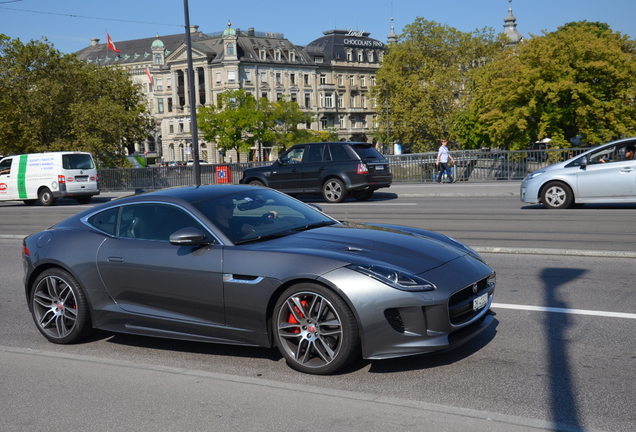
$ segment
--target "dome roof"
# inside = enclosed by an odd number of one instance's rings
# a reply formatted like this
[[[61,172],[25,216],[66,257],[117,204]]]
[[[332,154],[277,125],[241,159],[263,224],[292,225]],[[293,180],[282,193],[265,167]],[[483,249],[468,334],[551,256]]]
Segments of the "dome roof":
[[[236,30],[231,27],[232,23],[228,22],[228,28],[224,30],[223,35],[224,36],[236,36]]]
[[[164,43],[158,38],[158,35],[157,37],[153,42],[151,46],[151,49],[164,49],[165,47]]]

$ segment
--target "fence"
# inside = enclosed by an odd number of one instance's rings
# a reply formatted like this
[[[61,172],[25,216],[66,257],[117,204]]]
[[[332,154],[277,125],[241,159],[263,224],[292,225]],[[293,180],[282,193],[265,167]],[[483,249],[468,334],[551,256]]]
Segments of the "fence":
[[[551,149],[545,150],[511,151],[475,151],[467,150],[450,152],[456,163],[453,169],[453,177],[459,181],[504,181],[521,180],[528,174],[551,164],[566,160],[589,149]],[[118,169],[105,169],[99,170],[101,190],[129,190],[142,189],[147,190],[171,187],[195,185],[194,166],[166,167],[157,167]],[[432,182],[438,171],[435,163],[437,152],[387,156],[394,182]],[[238,184],[243,170],[250,167],[266,165],[270,162],[253,162],[216,165],[212,164],[200,164],[201,185],[222,183]]]

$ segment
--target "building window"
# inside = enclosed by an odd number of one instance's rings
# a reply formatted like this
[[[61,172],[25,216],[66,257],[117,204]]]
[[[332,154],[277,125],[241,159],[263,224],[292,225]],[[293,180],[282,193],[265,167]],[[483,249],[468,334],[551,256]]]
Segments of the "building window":
[[[362,87],[366,87],[366,81],[365,76],[360,76],[360,86]]]
[[[149,93],[153,92],[153,87],[152,83],[148,83],[148,91]]]
[[[158,98],[157,101],[158,114],[159,113],[161,114],[164,113],[164,102],[163,98]]]
[[[363,60],[363,54],[362,52],[358,52],[357,58],[358,56],[358,62],[362,62]]]
[[[251,82],[251,71],[246,71],[246,82]]]
[[[322,129],[326,129],[328,126],[328,121],[326,117],[322,117],[324,118],[321,118],[321,125]]]
[[[357,127],[356,118],[352,116],[350,118],[351,128],[355,128]]]
[[[259,52],[259,56],[260,60],[266,60],[266,51],[263,49],[262,48]]]
[[[367,108],[366,97],[365,95],[361,95],[361,107],[363,108]]]
[[[348,62],[352,61],[352,53],[353,52],[349,51],[345,54],[347,54],[347,61],[350,61]]]
[[[305,74],[303,75],[304,83],[305,85],[309,85],[309,74]]]
[[[349,78],[349,83],[350,85],[354,85],[355,83],[355,79],[354,75],[350,75]]]
[[[268,92],[262,92],[261,94],[261,98],[269,99],[268,98]]]
[[[324,95],[324,107],[327,108],[332,108],[333,106],[333,94],[329,93]]]
[[[163,90],[162,78],[156,78],[155,81],[156,85],[156,89],[159,91]]]
[[[172,98],[168,98],[167,101],[168,108],[167,106],[168,112],[172,112],[173,110],[173,102]]]
[[[337,98],[337,107],[339,108],[343,108],[344,106],[344,99],[343,95],[338,95]]]
[[[370,63],[374,62],[374,53],[371,51],[367,53],[368,58]]]
[[[261,73],[260,71],[260,80],[262,83],[266,83],[268,82],[267,77],[267,72],[262,71]]]
[[[375,86],[376,84],[376,78],[375,76],[371,76],[370,80],[371,82],[371,86]]]
[[[171,89],[172,85],[171,87],[171,77],[167,77],[166,80],[166,85],[167,89]]]
[[[277,84],[281,84],[281,73],[279,72],[275,74],[276,85]]]
[[[314,57],[314,62],[317,63],[323,63],[323,57],[317,56]]]
[[[308,108],[311,106],[311,94],[306,92],[304,96],[305,104],[304,106]]]
[[[343,87],[341,86],[345,85],[343,83],[343,74],[342,76],[341,74],[337,76],[338,87],[339,86]]]
[[[320,77],[320,84],[322,85],[326,84],[326,76],[325,74],[321,74]]]
[[[279,50],[276,50],[275,53],[275,59],[276,61],[280,61],[281,59],[281,54]]]
[[[296,60],[296,53],[294,51],[290,51],[289,56],[290,56],[290,60],[291,62],[295,62]]]
[[[283,94],[279,92],[278,94],[277,92],[277,101],[281,101],[279,100],[283,99]]]
[[[340,129],[344,129],[345,127],[345,120],[343,115],[339,116],[339,125]]]
[[[352,95],[350,98],[350,108],[356,108],[356,100],[355,96]]]
[[[179,133],[183,133],[184,131],[184,124],[185,123],[182,122],[178,123],[178,131]]]
[[[291,73],[290,76],[290,83],[293,85],[297,84],[296,83],[296,75],[295,73]]]
[[[154,58],[154,64],[157,65],[162,65],[163,63],[162,55],[160,54],[156,54]]]
[[[297,94],[295,93],[291,93],[291,101],[295,103],[297,103]]]
[[[229,71],[227,72],[228,82],[235,82],[236,80],[236,71]]]
[[[227,55],[230,56],[234,55],[234,45],[232,43],[228,43],[227,46]]]
[[[216,80],[215,80],[217,84],[220,84],[221,82],[221,72],[219,71],[220,72],[216,72]]]
[[[169,126],[169,133],[172,134],[174,133],[174,126],[175,125],[171,124]]]

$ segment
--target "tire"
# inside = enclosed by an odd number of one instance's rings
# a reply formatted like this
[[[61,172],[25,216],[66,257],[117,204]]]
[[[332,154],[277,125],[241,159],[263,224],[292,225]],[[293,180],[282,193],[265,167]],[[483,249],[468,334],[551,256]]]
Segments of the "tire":
[[[340,179],[332,178],[327,180],[324,184],[322,188],[322,193],[325,200],[330,203],[339,203],[345,200],[347,196],[347,192],[344,183]]]
[[[23,200],[24,204],[28,206],[32,206],[38,201],[35,199],[30,199],[28,200]]]
[[[84,197],[80,197],[76,198],[76,201],[80,204],[88,204],[91,200],[92,197],[90,196],[86,196]]]
[[[373,196],[374,192],[375,191],[355,191],[357,192],[353,192],[353,196],[356,200],[361,201],[365,201],[369,199]]]
[[[92,331],[90,316],[87,300],[78,282],[67,272],[58,268],[51,268],[46,270],[36,279],[31,288],[30,301],[32,316],[39,331],[51,342],[59,344],[68,344],[76,342],[88,336]]]
[[[260,187],[264,187],[264,183],[263,183],[260,181],[257,180],[253,180],[248,183],[251,186]]]
[[[273,332],[276,345],[290,367],[305,373],[320,375],[332,374],[349,364],[360,354],[360,342],[357,324],[352,312],[343,300],[331,290],[317,284],[303,283],[291,287],[284,292],[275,306],[273,320]]]
[[[38,196],[38,198],[41,204],[45,206],[51,206],[55,203],[55,198],[52,193],[48,188],[43,188],[39,191]]]
[[[573,194],[570,188],[565,184],[558,182],[549,182],[543,189],[541,195],[542,204],[549,209],[562,209],[570,207],[573,202]]]

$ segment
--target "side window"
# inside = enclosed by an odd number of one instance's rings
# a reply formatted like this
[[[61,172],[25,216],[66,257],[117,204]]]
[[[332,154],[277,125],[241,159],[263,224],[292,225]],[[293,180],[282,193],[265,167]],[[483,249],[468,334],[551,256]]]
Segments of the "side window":
[[[111,235],[116,235],[117,217],[119,212],[119,208],[117,207],[99,213],[90,217],[87,221],[89,224],[99,230]]]
[[[168,241],[171,234],[183,228],[192,227],[207,232],[193,217],[180,208],[171,205],[159,204],[138,204],[122,207],[119,231],[119,237],[152,240]]]
[[[0,163],[0,175],[7,175],[11,173],[11,169],[12,159],[11,158],[7,159],[6,159],[1,162]]]
[[[293,149],[283,156],[282,160],[283,164],[290,164],[301,163],[303,158],[304,150],[305,152],[305,147],[298,147]]]
[[[617,147],[615,146],[610,146],[598,151],[591,154],[589,160],[589,164],[593,164],[614,162],[618,160]]]
[[[343,145],[331,145],[330,147],[332,159],[335,161],[344,161],[351,160],[351,158]]]
[[[323,160],[323,155],[325,147],[324,145],[313,145],[308,147],[307,163],[318,162],[322,162]]]

